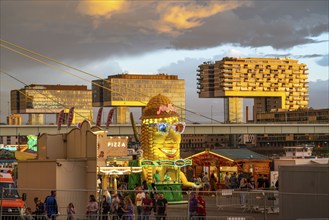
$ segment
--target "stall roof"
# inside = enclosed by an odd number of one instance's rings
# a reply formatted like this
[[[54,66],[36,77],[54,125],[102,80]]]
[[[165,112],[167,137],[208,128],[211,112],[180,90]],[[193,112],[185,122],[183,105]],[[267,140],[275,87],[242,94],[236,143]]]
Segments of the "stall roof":
[[[257,153],[248,149],[214,149],[216,150],[211,150],[211,152],[218,154],[231,159],[234,160],[244,160],[248,159],[261,160],[266,160],[270,159],[268,157]]]

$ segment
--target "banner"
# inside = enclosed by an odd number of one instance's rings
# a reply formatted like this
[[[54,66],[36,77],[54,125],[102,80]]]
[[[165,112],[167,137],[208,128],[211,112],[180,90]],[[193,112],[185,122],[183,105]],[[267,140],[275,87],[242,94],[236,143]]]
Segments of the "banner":
[[[71,126],[74,114],[74,107],[71,107],[68,114],[68,119],[67,126],[70,127]]]
[[[102,106],[101,108],[99,108],[97,116],[96,125],[96,126],[100,126],[101,125],[101,121],[103,108]]]
[[[108,114],[106,126],[106,129],[108,129],[112,121],[112,119],[115,108],[112,108],[109,112]]]
[[[61,110],[58,115],[58,120],[57,124],[58,126],[58,130],[61,130],[61,126],[63,121],[64,114],[64,110]]]

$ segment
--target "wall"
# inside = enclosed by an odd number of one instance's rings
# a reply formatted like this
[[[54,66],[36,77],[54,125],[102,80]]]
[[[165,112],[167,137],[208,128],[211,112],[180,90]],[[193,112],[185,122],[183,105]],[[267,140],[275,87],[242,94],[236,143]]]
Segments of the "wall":
[[[310,165],[288,166],[279,166],[279,184],[280,196],[279,200],[280,214],[280,219],[288,220],[293,219],[320,218],[328,218],[329,214],[329,165]]]
[[[18,175],[17,184],[20,190],[19,192],[21,196],[23,192],[27,194],[27,207],[32,207],[33,211],[35,206],[33,202],[34,197],[39,197],[43,203],[46,196],[51,194],[49,190],[56,189],[56,160],[49,160],[47,161],[18,161]]]

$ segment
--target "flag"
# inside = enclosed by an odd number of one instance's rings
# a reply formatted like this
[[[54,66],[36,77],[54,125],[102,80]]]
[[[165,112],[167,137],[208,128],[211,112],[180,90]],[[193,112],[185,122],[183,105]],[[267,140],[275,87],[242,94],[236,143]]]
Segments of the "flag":
[[[103,108],[102,106],[101,108],[99,108],[97,116],[96,125],[96,126],[100,126],[101,125],[101,121]]]
[[[61,110],[58,115],[58,120],[57,124],[58,126],[58,130],[62,129],[61,128],[62,122],[63,122],[64,110]]]
[[[115,108],[112,108],[109,112],[108,114],[106,126],[106,129],[108,129],[112,121],[112,119]]]
[[[68,127],[71,126],[74,114],[74,107],[71,107],[68,114],[68,120],[67,125]]]

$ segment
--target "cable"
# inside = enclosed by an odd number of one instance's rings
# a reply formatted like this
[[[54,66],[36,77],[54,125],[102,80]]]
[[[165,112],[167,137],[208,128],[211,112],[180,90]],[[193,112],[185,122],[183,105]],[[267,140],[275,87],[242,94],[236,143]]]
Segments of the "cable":
[[[109,80],[100,78],[97,75],[91,74],[87,72],[61,62],[51,58],[38,53],[28,49],[22,47],[18,45],[2,39],[0,39],[1,41],[10,45],[38,56],[69,68],[96,78],[102,80],[106,82],[111,83]],[[93,84],[100,87],[110,91],[114,93],[116,93],[122,96],[119,92],[113,91],[112,90],[108,88],[98,84],[91,81],[78,76],[77,75],[61,69],[55,66],[42,61],[13,49],[3,45],[4,44],[0,44],[0,46],[1,46],[14,52],[22,55],[42,63],[56,69],[74,76],[92,83]],[[193,114],[206,118],[219,123],[224,123],[209,117],[205,116],[201,114],[188,110],[182,107],[178,106],[175,105],[176,108],[182,109]],[[148,95],[140,92],[136,90],[129,88],[124,88],[126,89],[143,95],[147,97],[149,97]],[[146,102],[141,101],[137,101],[143,104],[146,104]],[[184,119],[190,121],[191,121],[186,118]]]

